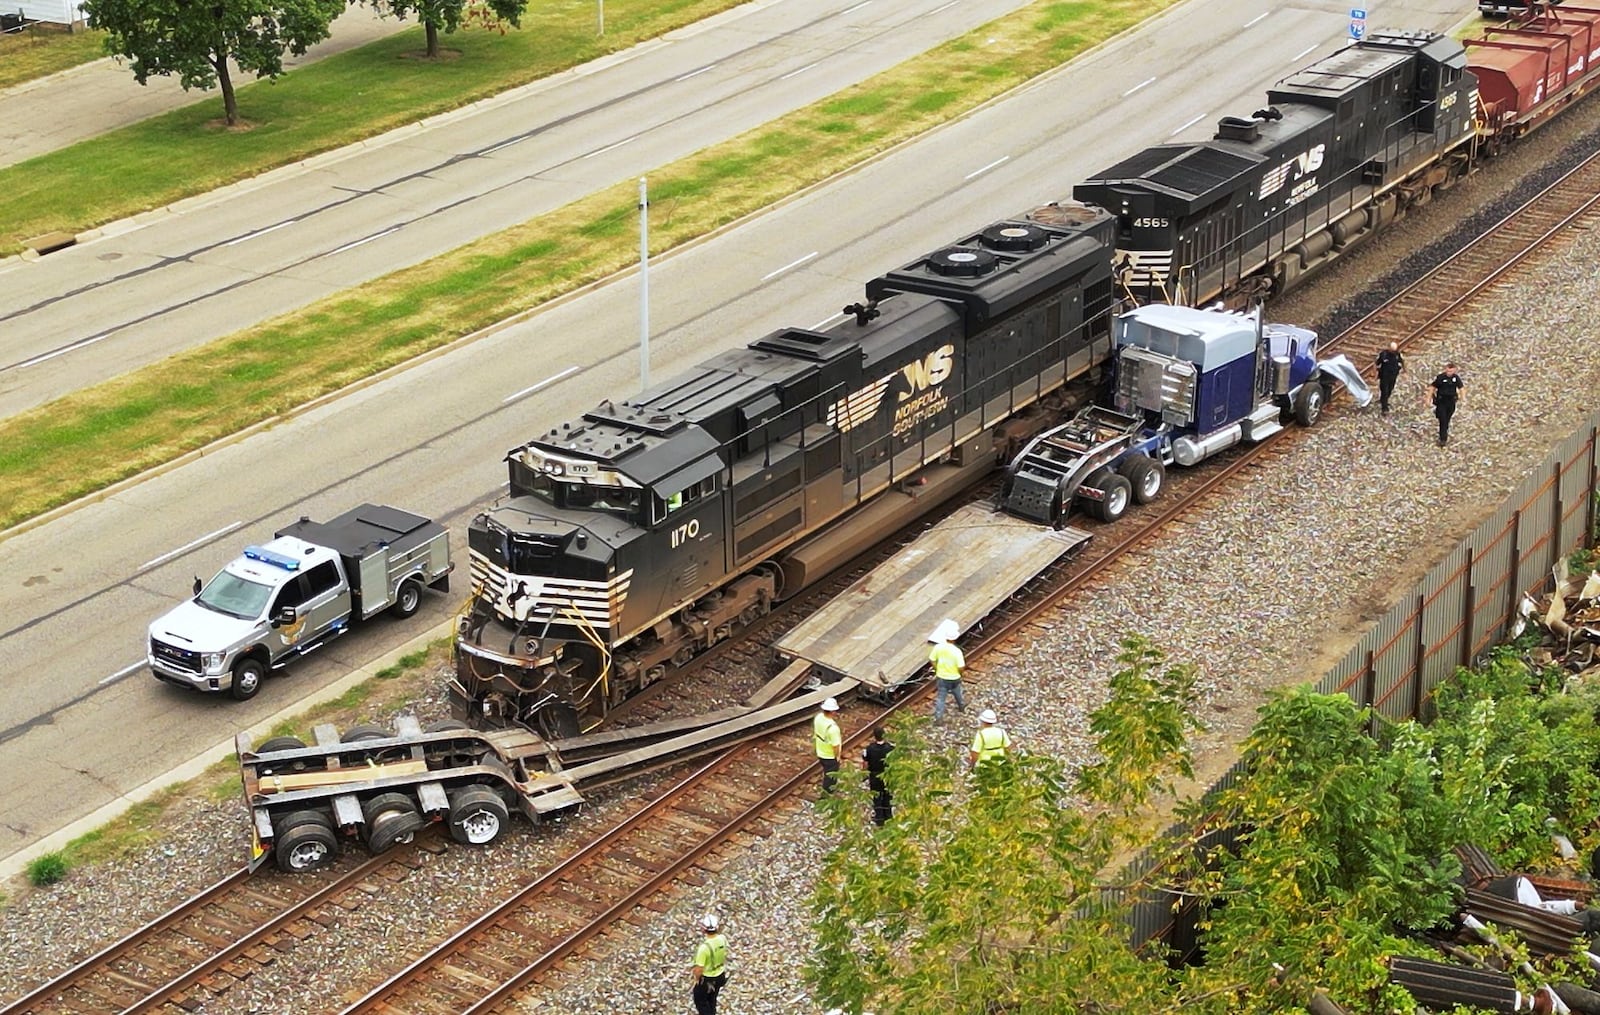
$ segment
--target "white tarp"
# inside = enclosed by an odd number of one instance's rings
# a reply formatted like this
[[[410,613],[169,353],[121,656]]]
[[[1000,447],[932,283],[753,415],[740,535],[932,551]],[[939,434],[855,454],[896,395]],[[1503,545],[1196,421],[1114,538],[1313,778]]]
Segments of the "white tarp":
[[[1372,402],[1372,393],[1363,378],[1347,357],[1342,354],[1318,361],[1317,365],[1320,370],[1342,382],[1351,395],[1358,407],[1365,407]]]

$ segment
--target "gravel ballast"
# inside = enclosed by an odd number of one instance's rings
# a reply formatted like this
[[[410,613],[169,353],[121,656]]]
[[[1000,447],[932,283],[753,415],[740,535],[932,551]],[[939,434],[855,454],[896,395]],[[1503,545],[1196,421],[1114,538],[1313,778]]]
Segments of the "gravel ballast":
[[[1234,498],[1180,524],[1034,629],[1032,642],[974,667],[967,692],[972,710],[993,706],[1019,746],[1081,762],[1088,757],[1087,715],[1102,699],[1120,638],[1145,633],[1175,661],[1199,666],[1204,734],[1197,746],[1203,782],[1226,771],[1267,690],[1317,679],[1386,607],[1464,535],[1600,402],[1600,357],[1594,356],[1593,295],[1600,235],[1583,231],[1548,251],[1519,287],[1502,286],[1476,311],[1456,319],[1411,353],[1391,417],[1354,409],[1346,398],[1271,469],[1257,470]],[[695,919],[705,911],[720,913],[729,937],[731,974],[723,1010],[740,1013],[817,1013],[799,975],[811,942],[806,900],[826,842],[813,809],[806,803],[699,886],[684,886],[664,914],[642,910],[589,959],[527,996],[527,1011],[648,1013],[686,1011]],[[576,828],[560,825],[532,831],[522,824],[491,850],[451,850],[404,883],[339,916],[336,932],[315,935],[201,1011],[221,1012],[333,1011],[396,966],[577,845],[585,827],[626,811],[649,786],[640,784],[601,798]],[[25,894],[6,909],[0,928],[0,997],[13,997],[236,868],[248,842],[241,807],[231,802],[188,809],[163,843],[122,860],[75,872],[60,886]],[[1394,268],[1473,209],[1488,209],[1534,157],[1526,148],[1318,281],[1270,309],[1275,321],[1324,321],[1336,293],[1366,292],[1366,279]],[[1446,357],[1459,361],[1466,386],[1449,448],[1440,449],[1421,389]],[[1598,108],[1557,127],[1556,141],[1600,124]],[[427,721],[444,713],[434,696],[407,708]],[[952,750],[971,734],[959,721],[948,728]]]

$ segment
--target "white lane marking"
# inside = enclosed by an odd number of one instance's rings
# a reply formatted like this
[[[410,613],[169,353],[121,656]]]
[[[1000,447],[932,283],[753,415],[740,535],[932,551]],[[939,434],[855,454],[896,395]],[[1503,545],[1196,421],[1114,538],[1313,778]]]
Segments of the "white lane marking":
[[[1122,93],[1122,97],[1128,97],[1156,81],[1157,77],[1150,77]]]
[[[482,151],[482,155],[490,155],[521,142],[526,139],[526,136],[519,136],[507,140]]]
[[[583,159],[589,159],[613,150],[629,143],[641,136],[636,134],[612,144],[590,152],[580,157]]]
[[[1010,160],[1009,154],[1000,158],[966,175],[963,180],[970,180]]]
[[[678,82],[685,81],[716,68],[719,64],[713,63],[680,76],[674,80]]]
[[[818,256],[819,252],[814,251],[794,261],[769,273],[762,277],[761,281],[768,281],[781,274],[799,266]]]
[[[120,679],[138,670],[146,664],[143,659],[103,678],[97,682],[99,686],[103,686]]]
[[[292,219],[261,229],[257,230],[234,239],[225,243],[224,247],[230,247],[270,233],[293,224],[298,220]]]
[[[846,317],[842,311],[829,316],[813,325],[807,330],[814,331],[818,331],[835,321]]]
[[[1270,12],[1264,12],[1244,24],[1243,28],[1248,28],[1258,23],[1262,20],[1267,17]]]
[[[192,541],[176,549],[161,555],[139,566],[134,574],[142,573],[174,558],[209,541],[232,532],[243,526],[244,521],[237,521]]]
[[[842,11],[840,15],[847,15],[870,5],[873,0],[862,0],[864,1]]]
[[[64,347],[37,356],[21,362],[16,365],[15,369],[20,369],[46,362],[57,357],[92,345],[111,337],[113,332],[108,333],[81,340]]]
[[[959,0],[951,0],[949,2],[928,12],[928,15],[936,14],[956,6]]]
[[[819,66],[820,61],[809,64],[781,76],[778,80],[786,80]]]
[[[1201,120],[1207,114],[1203,113],[1194,117],[1180,125],[1168,136],[1173,137],[1181,133]]]
[[[328,252],[331,255],[342,253],[378,239],[398,231],[402,226],[396,225],[380,232],[353,242],[346,244]]]
[[[1315,44],[1307,47],[1290,59],[1293,64],[1319,47]]]
[[[576,372],[579,367],[571,366],[560,372],[512,394],[502,400],[502,404],[506,404],[532,393],[558,381]]]

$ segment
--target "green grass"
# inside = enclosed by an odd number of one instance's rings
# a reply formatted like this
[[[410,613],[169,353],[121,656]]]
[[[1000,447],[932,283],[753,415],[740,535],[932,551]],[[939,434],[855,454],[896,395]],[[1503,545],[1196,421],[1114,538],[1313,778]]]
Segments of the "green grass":
[[[25,240],[53,231],[78,232],[309,157],[482,99],[739,5],[744,0],[608,0],[605,37],[595,37],[595,4],[569,2],[531,4],[521,29],[502,34],[468,27],[442,37],[442,46],[460,54],[438,62],[415,58],[424,46],[420,27],[293,70],[276,80],[245,84],[238,89],[239,112],[248,129],[221,129],[221,95],[197,92],[192,104],[0,171],[0,257],[20,251]],[[7,64],[7,51],[0,48],[0,66]],[[127,88],[139,88],[129,73]]]
[[[633,264],[636,186],[631,180],[484,239],[252,328],[0,422],[0,529],[19,522],[362,379]],[[813,106],[651,173],[653,250],[675,247],[852,166],[1059,65],[1060,36],[1070,35],[1079,49],[1111,36],[1161,9],[1162,4],[1110,0],[1092,8],[1070,5],[1025,8]],[[1043,199],[1067,186],[1065,180],[1040,182],[1034,196]],[[1076,22],[1039,14],[1066,6],[1080,12]],[[171,379],[184,378],[183,397],[172,398]],[[933,94],[956,97],[930,104]]]
[[[69,32],[57,27],[36,25],[18,33],[0,36],[0,91],[98,59],[106,55],[103,47],[104,33],[85,29]]]
[[[35,886],[40,887],[56,883],[64,878],[69,868],[68,860],[60,851],[44,854],[27,863],[26,872],[29,882]]]

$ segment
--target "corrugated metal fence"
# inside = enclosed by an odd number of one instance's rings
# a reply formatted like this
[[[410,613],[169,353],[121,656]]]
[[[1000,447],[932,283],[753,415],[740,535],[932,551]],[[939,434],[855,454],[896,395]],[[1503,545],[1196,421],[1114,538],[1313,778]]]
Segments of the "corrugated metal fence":
[[[1596,525],[1597,466],[1600,462],[1600,413],[1595,414],[1542,461],[1477,529],[1453,549],[1382,618],[1316,686],[1320,693],[1341,693],[1393,720],[1416,716],[1430,691],[1455,670],[1504,640],[1525,591],[1538,593],[1551,587],[1551,569],[1560,558],[1587,543]],[[1174,924],[1174,896],[1165,894],[1138,904],[1133,915],[1133,941],[1143,942],[1172,933],[1172,945],[1185,952],[1187,932]],[[1130,881],[1148,871],[1153,860],[1144,856],[1129,866]],[[1208,795],[1229,786],[1239,773],[1237,765],[1212,787]],[[1450,458],[1470,468],[1470,452],[1459,448]]]

